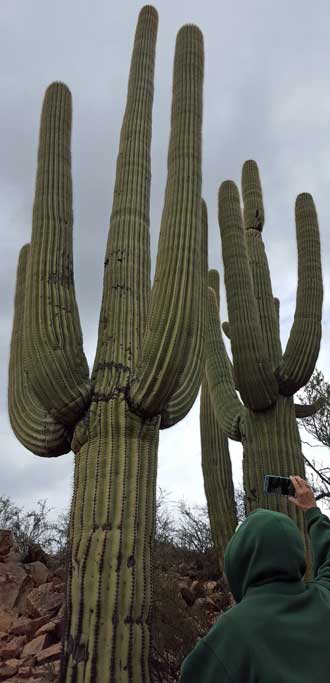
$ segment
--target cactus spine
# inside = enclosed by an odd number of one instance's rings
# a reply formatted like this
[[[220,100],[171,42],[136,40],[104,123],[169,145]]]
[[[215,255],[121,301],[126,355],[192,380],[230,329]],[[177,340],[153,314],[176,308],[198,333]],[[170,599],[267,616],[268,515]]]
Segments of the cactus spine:
[[[298,283],[295,316],[286,349],[283,355],[279,332],[279,305],[273,296],[268,265],[262,238],[264,215],[261,187],[257,165],[251,160],[243,165],[242,190],[244,206],[244,225],[242,218],[239,195],[236,185],[230,181],[224,182],[219,188],[219,218],[229,321],[226,330],[230,337],[233,360],[233,372],[223,343],[219,321],[219,313],[214,291],[209,288],[207,351],[206,371],[213,407],[220,426],[227,437],[241,441],[243,445],[243,477],[246,515],[258,506],[287,513],[296,521],[304,537],[307,561],[307,578],[311,573],[311,554],[302,511],[288,503],[285,497],[268,496],[263,493],[264,474],[278,474],[284,476],[294,473],[305,476],[304,463],[296,417],[302,417],[316,410],[318,406],[311,406],[304,411],[294,405],[293,394],[306,384],[313,371],[319,351],[323,294],[319,234],[316,212],[312,197],[305,193],[298,196],[296,202],[296,220],[298,255]],[[241,400],[234,389],[236,384]]]
[[[72,226],[70,154],[71,96],[65,85],[53,83],[46,92],[41,120],[38,168],[31,244],[22,248],[18,267],[9,376],[9,410],[12,427],[23,444],[37,455],[52,456],[75,451],[74,489],[71,509],[67,574],[66,619],[60,680],[66,683],[149,682],[150,631],[152,596],[152,556],[154,535],[158,439],[160,427],[168,427],[182,419],[195,401],[202,375],[204,324],[201,299],[206,296],[207,262],[201,255],[206,243],[205,222],[201,220],[201,142],[203,63],[203,36],[197,27],[188,25],[179,30],[175,50],[171,131],[168,159],[168,173],[154,284],[150,288],[149,216],[151,123],[155,48],[158,18],[155,8],[147,6],[140,11],[132,57],[125,114],[121,134],[113,203],[105,261],[103,290],[95,363],[89,380],[74,290],[72,255]]]

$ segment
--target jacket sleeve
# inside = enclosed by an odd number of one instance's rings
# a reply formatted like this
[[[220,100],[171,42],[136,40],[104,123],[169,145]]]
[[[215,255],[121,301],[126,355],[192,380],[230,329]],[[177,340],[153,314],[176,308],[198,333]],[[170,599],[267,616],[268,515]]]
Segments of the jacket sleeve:
[[[314,581],[317,582],[328,590],[330,590],[330,519],[316,507],[306,511],[305,516],[308,531],[311,541],[313,559]]]
[[[217,658],[216,654],[204,639],[200,639],[192,651],[183,662],[181,669],[180,683],[233,683],[232,679],[228,674],[221,661]]]

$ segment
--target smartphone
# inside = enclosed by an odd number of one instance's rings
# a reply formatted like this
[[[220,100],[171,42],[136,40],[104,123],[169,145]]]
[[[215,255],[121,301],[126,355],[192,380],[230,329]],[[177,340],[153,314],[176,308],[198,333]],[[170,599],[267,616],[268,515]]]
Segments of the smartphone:
[[[265,475],[264,484],[264,493],[269,494],[274,494],[290,496],[295,496],[295,489],[289,477],[278,476],[272,475]]]

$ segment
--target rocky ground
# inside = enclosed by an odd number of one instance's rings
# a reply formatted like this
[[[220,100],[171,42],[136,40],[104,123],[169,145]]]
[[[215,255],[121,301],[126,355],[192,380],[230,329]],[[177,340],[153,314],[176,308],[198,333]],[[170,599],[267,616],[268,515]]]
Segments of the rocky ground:
[[[0,530],[0,682],[5,683],[51,683],[59,680],[61,641],[63,630],[65,582],[65,568],[50,569],[47,565],[48,557],[39,546],[32,546],[29,551],[28,561],[23,562],[16,545],[12,532],[7,530]],[[233,603],[232,597],[219,582],[199,579],[198,574],[183,564],[170,577],[172,596],[172,601],[185,620],[188,613],[194,616],[194,626],[197,622],[200,614],[200,637],[215,623],[221,613]],[[159,600],[158,610],[162,623],[166,623],[166,609],[163,604],[164,588]],[[165,630],[157,644],[164,667],[164,646],[168,638]],[[192,631],[192,646],[196,639],[196,632]],[[171,652],[168,655],[170,667]],[[169,626],[173,631],[173,621]]]

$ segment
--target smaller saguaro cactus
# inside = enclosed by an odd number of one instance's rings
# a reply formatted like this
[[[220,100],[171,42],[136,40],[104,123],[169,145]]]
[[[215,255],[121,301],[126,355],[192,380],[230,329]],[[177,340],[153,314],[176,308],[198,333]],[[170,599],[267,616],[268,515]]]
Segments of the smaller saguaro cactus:
[[[319,232],[316,212],[311,194],[303,193],[298,196],[296,202],[296,221],[298,256],[298,285],[294,320],[286,348],[282,355],[279,325],[279,303],[273,295],[268,264],[262,239],[264,213],[258,167],[254,161],[246,161],[242,173],[242,189],[244,208],[242,217],[238,188],[232,181],[225,181],[219,188],[219,217],[229,322],[225,329],[230,338],[233,362],[229,359],[223,342],[215,293],[209,288],[206,374],[213,407],[220,426],[226,436],[243,443],[243,478],[246,514],[259,507],[285,512],[296,521],[304,537],[307,561],[307,577],[311,571],[310,547],[302,511],[287,502],[286,497],[265,495],[263,489],[265,474],[288,476],[295,473],[305,478],[304,463],[296,417],[306,416],[321,406],[294,407],[293,395],[307,383],[314,369],[320,347],[323,292]]]
[[[225,550],[229,541],[237,526],[237,513],[232,475],[232,467],[229,450],[228,439],[221,428],[214,412],[210,395],[206,374],[204,373],[201,390],[200,409],[200,424],[202,455],[202,467],[205,493],[206,497],[212,537],[215,546],[220,574],[223,572],[223,563]],[[208,273],[208,283],[215,293],[218,307],[220,303],[219,288],[219,273],[213,269]]]

